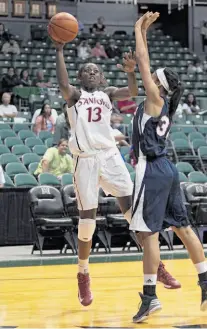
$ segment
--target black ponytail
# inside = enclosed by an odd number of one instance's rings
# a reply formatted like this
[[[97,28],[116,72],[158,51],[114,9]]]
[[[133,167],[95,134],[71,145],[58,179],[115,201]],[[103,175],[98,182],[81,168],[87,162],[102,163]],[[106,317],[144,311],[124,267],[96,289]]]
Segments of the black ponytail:
[[[170,91],[171,89],[172,95],[170,96],[169,107],[169,112],[170,118],[172,118],[176,111],[179,104],[181,98],[184,92],[184,85],[179,79],[179,78],[178,74],[172,71],[171,69],[165,68],[164,71],[167,81],[169,85]]]

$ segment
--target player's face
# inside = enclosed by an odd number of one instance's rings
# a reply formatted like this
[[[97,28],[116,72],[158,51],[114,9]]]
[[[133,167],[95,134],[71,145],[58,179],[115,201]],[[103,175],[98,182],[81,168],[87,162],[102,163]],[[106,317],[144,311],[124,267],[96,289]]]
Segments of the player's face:
[[[81,81],[83,86],[87,88],[96,88],[100,85],[101,79],[101,75],[99,69],[96,65],[91,63],[92,64],[87,64],[84,68],[81,75]]]

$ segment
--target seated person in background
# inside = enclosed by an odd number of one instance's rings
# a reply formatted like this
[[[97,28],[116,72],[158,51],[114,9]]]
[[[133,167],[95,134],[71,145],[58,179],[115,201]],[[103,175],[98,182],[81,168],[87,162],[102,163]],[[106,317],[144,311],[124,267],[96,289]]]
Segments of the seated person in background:
[[[4,54],[4,55],[8,54],[12,54],[19,55],[20,53],[20,49],[18,43],[13,38],[13,36],[10,36],[5,42],[2,47],[2,50],[1,50]]]
[[[34,173],[36,176],[42,173],[50,173],[56,176],[61,180],[61,176],[65,173],[72,173],[73,171],[73,161],[71,157],[67,152],[68,148],[68,141],[64,139],[61,139],[58,143],[57,147],[52,147],[48,149],[47,150],[40,162],[38,166],[38,167]]]
[[[192,63],[190,63],[187,69],[187,74],[195,74],[196,72],[196,66]]]
[[[23,87],[27,87],[31,86],[31,80],[29,78],[29,74],[27,70],[25,69],[23,69],[20,74],[20,83]]]
[[[44,104],[43,105],[41,111],[39,115],[36,119],[33,131],[37,134],[41,131],[49,131],[53,133],[54,133],[55,127],[55,121],[52,115],[52,111],[50,105],[46,103]]]
[[[36,78],[32,81],[32,86],[33,86],[41,88],[50,88],[52,86],[51,82],[44,78],[44,72],[42,70],[38,70],[36,74]]]
[[[189,93],[186,97],[183,105],[183,113],[188,114],[198,114],[200,110],[200,108],[197,104],[196,98],[193,93]]]
[[[117,106],[120,112],[123,113],[130,114],[134,114],[136,110],[137,106],[136,102],[131,100],[122,100],[124,101],[119,101],[117,102]]]
[[[121,54],[121,49],[120,51],[119,47],[117,47],[114,40],[113,39],[109,41],[109,45],[108,48],[107,46],[105,50],[108,57],[109,58],[120,58]]]
[[[12,118],[16,117],[18,113],[17,110],[16,106],[10,104],[11,99],[11,95],[8,93],[3,93],[2,98],[2,104],[0,106],[0,117]]]
[[[5,179],[2,166],[0,164],[0,188],[3,188],[5,183]]]
[[[13,67],[10,67],[8,70],[7,74],[3,76],[2,81],[2,91],[5,92],[12,92],[13,88],[20,85],[20,80]]]
[[[56,122],[55,130],[53,140],[53,145],[57,145],[60,139],[64,139],[68,141],[70,136],[70,126],[67,113],[67,109],[68,107],[66,102],[63,106],[63,113],[60,114],[57,119]]]
[[[35,125],[36,120],[37,118],[40,114],[42,110],[43,109],[37,109],[34,113],[32,119],[31,123],[33,124],[31,125]],[[51,109],[51,114],[53,118],[55,123],[56,123],[56,121],[58,117],[57,111],[55,109]],[[45,103],[50,104],[47,102],[43,102],[44,105]]]
[[[198,74],[203,73],[203,65],[199,62],[197,62],[196,65],[196,73]]]
[[[5,31],[5,28],[3,23],[0,23],[0,41],[5,41],[9,39],[9,35],[8,32]]]
[[[123,120],[123,117],[120,115],[116,114],[112,114],[111,119],[111,126],[113,129],[117,129],[121,132],[123,133],[124,128],[122,124]]]
[[[85,40],[83,40],[80,44],[77,49],[78,54],[79,55],[77,56],[83,60],[87,59],[87,58],[91,57],[91,47],[89,46],[87,41]]]
[[[108,57],[103,46],[99,43],[101,42],[97,42],[95,46],[92,50],[91,53],[93,57],[95,57],[108,58]]]
[[[93,24],[92,28],[90,30],[91,33],[99,34],[102,35],[100,34],[105,34],[106,30],[106,28],[104,24],[104,17],[99,17],[97,20],[97,22]]]

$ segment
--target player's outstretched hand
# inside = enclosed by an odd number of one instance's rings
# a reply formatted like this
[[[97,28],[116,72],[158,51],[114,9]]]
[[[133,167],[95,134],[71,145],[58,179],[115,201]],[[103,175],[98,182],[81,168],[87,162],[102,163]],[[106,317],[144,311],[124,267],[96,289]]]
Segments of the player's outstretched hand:
[[[148,16],[146,17],[145,18],[143,22],[141,28],[143,29],[141,30],[147,31],[150,26],[158,19],[160,15],[159,12],[154,12],[156,13],[150,12]]]
[[[60,43],[52,39],[52,38],[49,33],[48,31],[48,34],[48,35],[50,39],[53,43],[54,46],[56,50],[62,50],[63,49],[65,44],[64,43]],[[48,30],[48,26],[47,29]]]
[[[125,53],[123,59],[123,64],[117,64],[117,67],[126,73],[134,72],[136,65],[136,61],[135,52],[132,52],[130,49],[129,53]]]

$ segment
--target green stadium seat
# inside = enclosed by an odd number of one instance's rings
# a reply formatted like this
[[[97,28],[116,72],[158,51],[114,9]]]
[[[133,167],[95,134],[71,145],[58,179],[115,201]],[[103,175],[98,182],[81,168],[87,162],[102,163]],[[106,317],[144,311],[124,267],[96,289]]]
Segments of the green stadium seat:
[[[180,132],[181,130],[181,128],[173,125],[172,127],[171,125],[170,132],[172,133],[176,132]]]
[[[188,134],[189,134],[196,131],[195,127],[190,126],[186,125],[182,127],[182,129],[183,133]]]
[[[207,135],[207,126],[205,127],[200,127],[198,126],[197,128],[198,132],[202,133],[203,134]]]
[[[179,172],[179,181],[180,183],[184,182],[188,182],[188,178],[186,176],[183,172]]]
[[[4,145],[0,145],[0,155],[3,154],[10,153],[10,151],[8,147]]]
[[[127,124],[127,125],[131,123],[133,116],[130,114],[127,114],[123,115],[123,124]]]
[[[197,151],[198,151],[198,155],[202,170],[203,170],[203,172],[207,173],[207,146],[203,146],[199,147]]]
[[[24,123],[17,123],[13,125],[13,129],[15,133],[17,133],[22,130],[29,130],[30,128],[28,124]]]
[[[13,182],[9,176],[5,173],[4,174],[5,181],[4,188],[12,188],[13,187],[14,188],[15,187]]]
[[[47,131],[41,131],[38,136],[42,141],[44,141],[49,138],[53,138],[53,134],[51,132]]]
[[[60,186],[61,183],[60,182],[57,177],[52,174],[48,173],[41,173],[40,175],[39,173],[38,180],[40,185],[45,185]]]
[[[37,186],[38,184],[36,180],[33,175],[27,174],[23,174],[21,173],[14,176],[14,183],[16,187],[30,187]]]
[[[11,148],[15,145],[23,145],[23,141],[17,137],[7,137],[4,142],[7,147],[10,148]]]
[[[62,186],[69,185],[73,184],[73,174],[66,173],[62,175],[61,180],[61,184]]]
[[[188,175],[189,181],[189,182],[196,183],[207,183],[207,177],[204,173],[200,172],[195,172],[197,171],[193,172]]]
[[[3,167],[9,163],[20,163],[20,162],[19,158],[15,155],[11,153],[6,153],[8,154],[4,154],[0,155],[0,163]]]
[[[192,147],[195,152],[196,153],[199,147],[203,146],[207,146],[205,139],[196,139],[192,141]]]
[[[28,167],[29,173],[33,175],[37,168],[39,164],[39,162],[34,162],[30,163]]]
[[[41,139],[37,137],[30,137],[25,140],[25,145],[29,147],[30,148],[32,148],[37,145],[43,145],[43,143]]]
[[[130,164],[126,162],[125,163],[125,164],[130,174],[131,173],[135,171],[131,164]]]
[[[186,174],[190,174],[188,173],[195,171],[191,164],[187,162],[178,162],[176,165],[177,170],[182,173]]]
[[[196,139],[206,140],[205,139],[205,137],[199,132],[193,132],[189,134],[188,137],[189,141],[191,142]]]
[[[40,156],[43,156],[45,153],[47,149],[48,148],[44,145],[35,145],[32,149],[34,153],[35,153]]]
[[[15,132],[11,129],[1,129],[0,132],[0,138],[3,140],[7,138],[8,137],[16,137],[16,136]]]
[[[122,156],[126,156],[125,155],[130,153],[130,147],[128,146],[123,146],[121,147],[120,148],[120,152]]]
[[[132,182],[134,182],[136,174],[135,175],[135,171],[133,172],[131,172],[130,175]]]
[[[5,170],[6,172],[9,177],[13,177],[17,174],[22,173],[28,173],[28,172],[25,166],[21,163],[8,163],[5,168]]]
[[[11,126],[10,125],[6,123],[0,122],[0,130],[11,130]]]
[[[29,166],[30,163],[39,162],[41,158],[40,156],[34,153],[25,153],[22,157],[22,162],[26,167]]]
[[[170,139],[173,141],[177,139],[182,139],[187,140],[187,136],[182,132],[174,132],[170,134]]]
[[[28,147],[24,145],[14,145],[11,150],[12,153],[19,157],[20,157],[27,153],[31,152],[31,149]]]
[[[31,137],[36,138],[36,135],[30,130],[20,130],[18,134],[18,137],[22,140],[24,140]]]
[[[53,137],[51,138],[49,138],[45,140],[45,144],[47,148],[49,148],[53,146]]]

